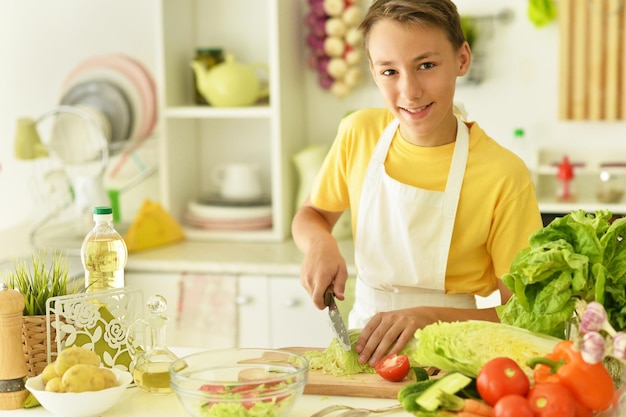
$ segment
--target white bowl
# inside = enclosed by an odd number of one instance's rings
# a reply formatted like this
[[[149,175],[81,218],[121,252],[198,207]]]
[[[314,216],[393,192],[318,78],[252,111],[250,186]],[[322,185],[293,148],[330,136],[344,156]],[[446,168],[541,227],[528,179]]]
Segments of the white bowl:
[[[48,392],[44,390],[44,386],[41,375],[27,379],[25,386],[35,397],[44,408],[53,414],[60,417],[87,417],[98,416],[115,405],[119,400],[127,387],[133,380],[132,375],[128,372],[112,368],[111,370],[116,374],[118,386],[99,391],[91,391],[79,393],[64,393]]]

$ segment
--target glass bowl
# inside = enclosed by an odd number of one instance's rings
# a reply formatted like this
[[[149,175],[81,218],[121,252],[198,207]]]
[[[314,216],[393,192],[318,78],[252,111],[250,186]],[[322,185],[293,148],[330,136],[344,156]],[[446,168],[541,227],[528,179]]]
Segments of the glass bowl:
[[[170,383],[179,400],[188,413],[194,417],[253,416],[283,417],[287,415],[302,394],[308,377],[308,360],[301,355],[279,350],[251,349],[222,349],[197,353],[179,359],[170,366]]]

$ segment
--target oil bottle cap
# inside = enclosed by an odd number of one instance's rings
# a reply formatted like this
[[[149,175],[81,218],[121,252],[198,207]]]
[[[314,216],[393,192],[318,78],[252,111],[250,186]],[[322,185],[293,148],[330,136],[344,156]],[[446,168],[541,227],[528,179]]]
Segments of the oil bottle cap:
[[[97,215],[101,215],[112,214],[112,208],[107,206],[98,206],[100,207],[95,207],[93,211],[93,214]]]

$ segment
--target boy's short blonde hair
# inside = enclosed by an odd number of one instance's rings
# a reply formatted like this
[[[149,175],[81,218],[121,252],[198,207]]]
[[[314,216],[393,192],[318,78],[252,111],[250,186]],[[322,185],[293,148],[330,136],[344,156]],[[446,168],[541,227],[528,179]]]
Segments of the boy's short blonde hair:
[[[387,19],[410,25],[422,25],[436,27],[444,31],[455,50],[459,49],[465,41],[465,37],[461,27],[460,17],[455,4],[449,0],[375,0],[368,10],[364,18],[359,27],[363,34],[365,48],[367,51],[368,38],[370,31],[376,22]]]

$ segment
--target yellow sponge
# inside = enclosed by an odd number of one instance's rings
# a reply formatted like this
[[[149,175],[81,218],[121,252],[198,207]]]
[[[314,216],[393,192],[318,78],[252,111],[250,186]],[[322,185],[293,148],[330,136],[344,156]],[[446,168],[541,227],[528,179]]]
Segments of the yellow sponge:
[[[129,252],[135,252],[177,242],[184,239],[183,229],[178,223],[159,203],[148,200],[145,200],[124,238]]]

